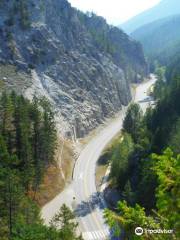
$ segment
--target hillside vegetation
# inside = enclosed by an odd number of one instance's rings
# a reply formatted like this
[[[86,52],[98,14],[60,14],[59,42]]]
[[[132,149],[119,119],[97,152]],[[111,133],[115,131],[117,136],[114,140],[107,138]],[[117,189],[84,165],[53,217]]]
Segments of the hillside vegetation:
[[[65,205],[61,207],[60,212],[52,220],[49,228],[43,225],[40,215],[40,210],[34,199],[41,183],[47,167],[54,161],[54,154],[56,146],[56,131],[54,119],[54,115],[51,109],[49,102],[45,99],[38,100],[35,96],[32,102],[24,98],[22,95],[18,96],[13,92],[10,94],[3,92],[0,98],[0,194],[0,240],[29,240],[48,239],[53,240],[60,239],[67,240],[82,239],[75,235],[77,224],[74,223],[74,216],[70,210]],[[58,224],[60,229],[56,230]]]
[[[34,94],[47,97],[55,108],[59,119],[61,131],[63,135],[67,135],[71,138],[84,136],[91,130],[100,124],[106,117],[110,117],[121,109],[122,105],[127,105],[131,99],[129,84],[132,82],[140,82],[143,78],[147,76],[148,70],[141,44],[132,39],[117,27],[109,26],[104,19],[93,14],[85,14],[72,7],[68,1],[64,0],[27,0],[12,1],[0,0],[0,68],[5,74],[0,77],[0,81],[8,88],[14,88],[18,93],[21,92],[26,96],[31,99]],[[12,76],[12,68],[16,69],[16,73]],[[17,81],[17,76],[20,76],[21,81]]]
[[[167,69],[167,81],[164,83],[163,69],[156,71],[158,75],[158,80],[155,89],[154,96],[157,103],[156,108],[149,108],[143,117],[140,107],[136,104],[131,104],[124,119],[123,130],[123,141],[118,143],[112,149],[110,158],[111,164],[111,178],[115,187],[121,192],[121,200],[118,204],[115,212],[110,210],[105,210],[105,216],[109,225],[115,230],[115,235],[123,235],[125,239],[138,239],[134,232],[136,227],[143,227],[144,233],[140,239],[179,239],[180,235],[180,224],[178,214],[180,210],[180,149],[179,145],[180,137],[180,103],[176,100],[180,98],[180,88],[179,65],[175,64]],[[145,231],[145,229],[160,229],[173,230],[169,233],[163,234],[151,234]],[[121,231],[121,226],[125,231]]]

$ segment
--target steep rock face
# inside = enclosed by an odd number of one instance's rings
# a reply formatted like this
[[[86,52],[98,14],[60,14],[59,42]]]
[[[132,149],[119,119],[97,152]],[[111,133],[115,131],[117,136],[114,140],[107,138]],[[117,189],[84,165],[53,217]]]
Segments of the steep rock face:
[[[115,27],[107,25],[105,21],[102,17],[99,17],[92,13],[88,16],[84,15],[80,12],[79,14],[85,25],[93,37],[94,43],[97,48],[101,51],[106,52],[111,55],[113,63],[117,65],[122,68],[125,74],[126,78],[132,82],[137,82],[141,81],[143,76],[146,74],[146,70],[144,56],[141,45],[133,40],[129,37],[123,31],[119,31],[119,29]]]
[[[47,0],[43,1],[39,0],[12,0],[10,1],[0,0],[0,69],[15,66],[16,70],[15,72],[24,76],[28,74],[29,78],[28,85],[24,79],[25,86],[18,86],[18,82],[16,79],[16,89],[22,92],[31,99],[34,94],[42,96],[45,95],[52,103],[56,109],[62,132],[63,130],[69,135],[76,135],[80,137],[84,136],[87,132],[95,127],[107,117],[120,110],[122,105],[127,105],[131,98],[129,83],[135,81],[141,81],[147,74],[147,66],[140,45],[118,29],[107,25],[103,19],[93,15],[89,16],[83,14],[71,7],[69,3],[65,0]],[[6,86],[13,86],[14,81],[12,75],[8,70],[2,70],[0,76]]]

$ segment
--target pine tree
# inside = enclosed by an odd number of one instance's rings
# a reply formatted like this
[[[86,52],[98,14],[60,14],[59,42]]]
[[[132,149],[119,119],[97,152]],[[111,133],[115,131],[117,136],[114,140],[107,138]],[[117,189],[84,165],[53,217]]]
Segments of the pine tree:
[[[142,112],[139,105],[135,103],[132,103],[128,108],[127,113],[124,120],[123,124],[123,128],[126,132],[130,134],[134,141],[136,144],[136,142],[138,138],[138,134],[140,127],[140,126],[142,119]]]
[[[77,237],[76,234],[76,230],[78,225],[75,221],[75,216],[71,210],[70,210],[64,203],[60,209],[59,213],[56,214],[51,221],[50,224],[52,228],[56,228],[60,227],[60,234],[62,239],[65,240],[83,240],[81,236],[81,235]]]
[[[41,119],[41,113],[38,108],[38,99],[34,96],[31,109],[32,125],[32,141],[33,157],[35,176],[33,186],[36,195],[36,192],[41,181],[43,173],[43,163],[41,160],[41,126],[42,128]]]
[[[49,102],[44,98],[40,100],[40,102],[43,109],[42,130],[41,128],[41,138],[42,142],[41,147],[41,157],[44,164],[48,164],[50,161],[51,163],[54,158],[54,152],[56,144],[56,137],[57,135],[55,125],[54,116],[54,112],[51,110],[52,108]]]
[[[129,180],[128,180],[126,184],[125,185],[124,190],[122,194],[123,198],[127,201],[128,204],[133,205],[133,204],[135,201],[135,195],[132,190],[131,188],[131,184]]]
[[[130,165],[129,165],[131,157],[131,155],[134,149],[134,144],[130,135],[128,134],[124,134],[123,139],[123,140],[121,143],[117,145],[112,157],[111,162],[111,174],[110,172],[111,177],[114,181],[115,184],[122,190],[123,190],[129,173],[129,169]]]
[[[16,221],[16,218],[18,210],[20,199],[22,198],[22,194],[23,192],[20,183],[19,173],[15,170],[8,166],[12,166],[11,161],[12,163],[14,159],[17,159],[13,156],[10,156],[7,151],[7,149],[3,140],[1,136],[0,139],[0,191],[1,193],[0,198],[1,208],[0,219],[2,216],[2,218],[7,225],[7,233],[9,238],[11,239],[13,227]]]
[[[29,103],[21,96],[16,98],[16,104],[15,117],[16,137],[16,146],[18,158],[19,158],[21,162],[20,167],[23,171],[23,179],[27,192],[32,182],[33,176],[34,176],[32,152],[31,139],[32,132],[31,125],[29,117]]]
[[[173,229],[173,232],[170,234],[148,234],[145,232],[140,238],[146,240],[157,239],[162,240],[175,239],[179,239],[180,235],[179,231],[180,227],[179,220],[180,203],[179,199],[180,193],[179,191],[180,187],[180,154],[175,158],[173,153],[170,149],[166,149],[162,155],[152,154],[151,158],[154,163],[152,166],[153,174],[157,176],[158,182],[156,189],[156,210],[152,210],[153,214],[147,215],[144,208],[137,204],[133,207],[129,207],[126,201],[119,202],[117,206],[117,213],[111,211],[107,209],[104,214],[108,224],[113,228],[117,230],[116,232],[119,237],[121,231],[121,227],[124,229],[126,234],[125,239],[139,239],[134,232],[135,228],[139,226],[143,228],[150,229]]]
[[[2,240],[16,239],[21,240],[29,240],[42,239],[57,240],[61,239],[65,240],[76,239],[81,239],[76,237],[74,230],[76,228],[76,224],[69,219],[69,228],[64,227],[58,231],[54,226],[50,228],[43,225],[39,215],[39,209],[34,201],[29,195],[29,190],[34,189],[34,196],[41,182],[44,173],[47,166],[53,162],[56,143],[56,132],[55,128],[54,115],[49,104],[46,100],[40,101],[36,98],[34,98],[32,103],[22,96],[18,96],[14,91],[10,95],[3,93],[0,98],[0,207],[0,236]],[[68,216],[67,212],[63,210],[64,220]]]
[[[6,143],[7,143],[8,151],[12,153],[13,153],[14,148],[15,134],[15,130],[13,122],[14,122],[14,107],[10,97],[6,92],[3,92],[1,97],[0,106],[0,131],[3,136]]]

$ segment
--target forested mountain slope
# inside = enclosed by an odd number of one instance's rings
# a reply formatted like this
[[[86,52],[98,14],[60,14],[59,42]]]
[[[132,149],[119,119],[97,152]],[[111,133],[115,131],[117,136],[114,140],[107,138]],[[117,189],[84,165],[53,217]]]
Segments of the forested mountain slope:
[[[13,1],[0,0],[0,75],[1,87],[5,87],[12,88],[24,94],[29,98],[32,98],[33,94],[46,96],[54,105],[59,115],[58,119],[61,130],[66,132],[68,136],[76,135],[79,137],[83,136],[90,130],[98,125],[104,118],[109,116],[121,109],[122,104],[126,105],[131,99],[129,87],[129,83],[141,81],[147,74],[147,66],[142,49],[140,44],[130,38],[119,29],[106,24],[105,20],[94,15],[85,15],[70,6],[66,0],[40,1],[42,0],[27,0]]]
[[[163,65],[166,65],[174,59],[172,58],[176,58],[180,52],[180,15],[176,15],[174,16],[159,20],[143,26],[132,33],[131,36],[142,43],[145,53],[149,60],[152,62],[156,60],[160,62],[162,66]]]
[[[36,195],[46,171],[47,167],[55,162],[55,154],[57,136],[56,132],[54,114],[49,103],[46,99],[37,99],[35,96],[32,102],[26,99],[21,95],[16,95],[14,91],[10,94],[3,92],[0,98],[0,223],[0,240],[26,240],[43,240],[58,240],[60,239],[67,240],[82,239],[76,236],[76,223],[71,221],[75,218],[70,210],[64,204],[61,208],[60,211],[52,221],[50,227],[46,227],[43,223],[40,217],[40,209],[35,201]],[[58,230],[55,227],[60,223],[64,223]]]
[[[125,32],[130,33],[131,33],[142,26],[157,20],[168,17],[173,15],[180,14],[180,1],[178,0],[161,0],[159,3],[152,8],[147,10],[132,18],[120,26]]]
[[[117,188],[121,195],[121,201],[118,203],[116,213],[109,210],[105,210],[105,216],[110,226],[122,226],[124,231],[118,227],[117,236],[123,234],[124,239],[137,239],[134,230],[138,225],[145,231],[140,238],[145,239],[179,239],[180,235],[179,229],[180,229],[179,215],[180,207],[180,144],[180,102],[177,100],[180,99],[180,79],[179,62],[178,60],[168,66],[165,82],[161,69],[157,70],[158,81],[155,86],[153,94],[156,101],[156,107],[150,107],[144,117],[138,104],[131,104],[124,119],[123,130],[123,139],[116,142],[111,150],[109,157],[112,165],[111,170],[111,178],[115,187]],[[151,234],[144,229],[164,229],[166,230],[157,236],[156,232]]]

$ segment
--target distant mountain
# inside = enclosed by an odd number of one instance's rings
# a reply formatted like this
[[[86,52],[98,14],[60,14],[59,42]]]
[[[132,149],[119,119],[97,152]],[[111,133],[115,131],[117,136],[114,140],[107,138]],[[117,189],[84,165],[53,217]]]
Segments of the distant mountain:
[[[158,59],[161,64],[166,65],[167,65],[170,60],[180,53],[180,14],[173,16],[169,17],[159,20],[153,22],[149,24],[147,24],[141,27],[132,33],[131,36],[135,39],[141,42],[144,48],[145,53],[148,58],[153,61],[153,60]]]
[[[161,2],[157,5],[152,8],[147,10],[140,14],[132,18],[120,26],[125,32],[130,33],[131,33],[140,27],[144,25],[160,19],[162,18],[166,18],[166,17],[178,14],[180,14],[180,1],[178,0],[161,0]]]

